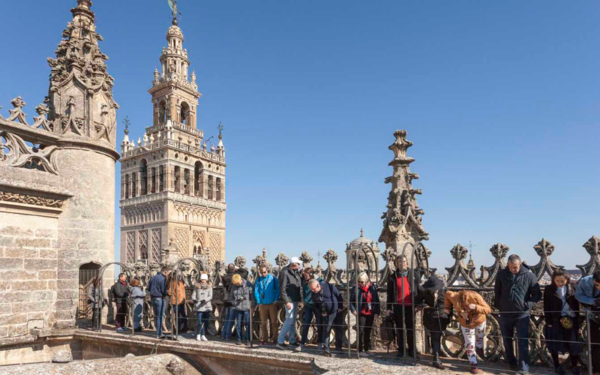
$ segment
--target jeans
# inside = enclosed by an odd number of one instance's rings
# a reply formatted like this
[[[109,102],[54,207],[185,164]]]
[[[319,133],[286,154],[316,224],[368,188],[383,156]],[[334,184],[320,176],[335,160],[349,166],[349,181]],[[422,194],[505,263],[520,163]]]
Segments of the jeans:
[[[143,308],[144,308],[143,304],[138,304],[133,306],[133,325],[134,329],[139,329],[141,326],[141,321],[143,317]]]
[[[222,332],[222,337],[225,339],[230,339],[231,335],[232,335],[232,331],[236,316],[236,310],[232,307],[228,307],[226,310],[225,317],[225,321],[224,326]]]
[[[530,314],[514,314],[508,313],[500,315],[500,326],[504,344],[506,357],[510,365],[516,365],[520,371],[529,372],[529,349],[528,340],[530,321]],[[517,332],[518,348],[518,363],[515,357],[513,341],[514,331],[515,327]]]
[[[278,337],[278,343],[283,344],[287,335],[290,344],[295,345],[296,343],[296,322],[298,311],[298,302],[292,302],[292,308],[288,310],[287,306],[285,307],[286,317]]]
[[[319,328],[322,326],[322,315],[318,314],[312,305],[306,304],[304,308],[303,315],[301,337],[301,344],[305,345],[308,339],[308,333],[314,316],[316,319],[317,328],[318,336],[318,342],[322,344],[322,329]]]
[[[152,298],[152,303],[155,319],[155,326],[157,337],[162,336],[162,328],[163,322],[166,306],[166,301],[161,298]]]
[[[328,350],[330,343],[330,339],[331,331],[334,326],[336,319],[337,313],[335,312],[327,316],[323,316],[322,319],[323,323],[321,327],[321,339],[320,344],[324,344],[324,348]],[[338,340],[338,335],[336,330],[336,343]]]
[[[249,323],[250,315],[249,311],[240,311],[234,309],[235,316],[236,322],[236,327],[237,337],[238,341],[245,340],[249,340]],[[242,337],[242,331],[244,331],[243,338]]]
[[[208,326],[210,317],[211,311],[206,311],[202,312],[198,312],[198,320],[196,332],[196,335],[200,335],[204,336],[206,334],[206,330]]]

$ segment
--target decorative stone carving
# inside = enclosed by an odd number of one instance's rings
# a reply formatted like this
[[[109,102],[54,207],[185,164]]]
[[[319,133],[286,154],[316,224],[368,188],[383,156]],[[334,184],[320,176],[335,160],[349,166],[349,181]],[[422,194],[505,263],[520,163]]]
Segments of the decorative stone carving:
[[[313,259],[307,251],[301,253],[300,259],[303,263],[303,268],[308,268],[310,267],[310,263],[314,260]]]
[[[490,253],[494,256],[495,260],[494,264],[490,267],[486,267],[482,266],[481,279],[482,280],[480,283],[482,287],[488,287],[492,286],[495,282],[498,271],[506,267],[506,263],[504,260],[510,249],[506,244],[497,243],[490,248]]]
[[[584,275],[588,275],[593,274],[596,270],[600,269],[600,237],[592,236],[583,246],[590,256],[589,260],[586,264],[582,265],[577,265]]]
[[[9,110],[10,116],[6,119],[9,121],[15,121],[25,125],[28,125],[25,118],[26,118],[26,114],[22,111],[22,108],[27,104],[22,100],[23,99],[19,96],[14,99],[11,102],[14,108]]]
[[[450,286],[454,284],[461,275],[468,285],[472,287],[477,288],[478,286],[476,281],[471,277],[470,273],[470,269],[464,264],[464,260],[467,256],[469,252],[468,249],[460,244],[458,244],[451,249],[451,254],[455,260],[455,264],[451,267],[447,268],[448,274],[447,285]]]
[[[5,191],[0,191],[0,201],[27,204],[31,205],[42,206],[52,208],[62,208],[64,200],[56,199],[24,194]]]
[[[53,124],[47,120],[47,115],[49,112],[49,108],[45,104],[41,104],[36,107],[36,112],[39,116],[34,117],[34,123],[32,126],[35,128],[40,128],[47,131],[52,132],[53,130]]]
[[[415,250],[417,244],[429,237],[422,224],[422,216],[425,212],[418,207],[415,196],[422,194],[421,189],[413,189],[412,180],[417,179],[418,175],[410,172],[410,164],[415,160],[407,156],[407,149],[413,145],[406,137],[406,131],[398,130],[394,133],[395,141],[389,148],[394,154],[394,158],[389,165],[393,167],[393,175],[385,179],[385,183],[392,183],[391,190],[388,197],[387,211],[383,215],[383,228],[378,242],[386,242],[386,248],[392,248],[398,255],[402,254],[411,259],[409,252]],[[412,247],[406,245],[410,243]]]
[[[244,268],[246,264],[246,261],[245,257],[241,256],[237,256],[234,261],[234,265],[239,268]]]
[[[16,167],[20,167],[28,169],[35,169],[45,171],[54,174],[58,174],[57,168],[53,156],[53,152],[58,148],[55,146],[37,146],[31,147],[20,137],[0,129],[0,144],[5,151],[0,150],[0,165]]]
[[[539,281],[543,277],[546,272],[551,276],[556,270],[560,269],[564,269],[564,267],[555,265],[550,258],[555,249],[554,245],[545,239],[541,239],[534,247],[540,259],[537,265],[533,266],[530,266],[531,271],[535,273]]]
[[[289,257],[282,253],[279,253],[277,257],[275,258],[275,262],[279,268],[281,271],[281,269],[289,264]]]

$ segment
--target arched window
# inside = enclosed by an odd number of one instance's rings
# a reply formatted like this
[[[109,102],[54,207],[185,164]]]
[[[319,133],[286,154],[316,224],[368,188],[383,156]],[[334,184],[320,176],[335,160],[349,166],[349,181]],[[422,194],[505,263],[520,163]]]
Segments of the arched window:
[[[136,197],[137,195],[137,173],[133,173],[132,176],[132,192],[131,197]]]
[[[208,199],[211,200],[213,199],[213,176],[208,176]]]
[[[179,119],[181,123],[186,124],[188,124],[189,111],[190,111],[189,105],[185,102],[184,101],[181,105],[180,119]]]
[[[156,193],[156,180],[157,176],[156,169],[154,166],[151,170],[151,193]]]
[[[198,161],[195,163],[194,174],[194,179],[195,183],[194,190],[196,196],[200,196],[203,197],[204,195],[204,182],[203,167],[202,162]]]
[[[147,193],[147,163],[146,159],[142,159],[140,163],[140,177],[141,191],[140,195],[146,195]]]
[[[124,198],[127,199],[130,197],[130,177],[127,173],[127,175],[125,175],[125,187]]]
[[[179,193],[180,191],[180,168],[179,166],[175,166],[174,169],[174,188],[175,192]]]
[[[221,187],[221,178],[216,178],[216,199],[217,201],[221,201],[222,200]]]
[[[161,101],[159,105],[159,123],[166,123],[167,117],[166,101]]]
[[[160,165],[162,166],[159,166],[159,192],[162,192],[164,189],[164,166]]]
[[[184,168],[184,177],[183,181],[184,185],[184,192],[186,195],[190,195],[190,187],[191,189],[190,182],[190,170],[186,168],[185,170]]]

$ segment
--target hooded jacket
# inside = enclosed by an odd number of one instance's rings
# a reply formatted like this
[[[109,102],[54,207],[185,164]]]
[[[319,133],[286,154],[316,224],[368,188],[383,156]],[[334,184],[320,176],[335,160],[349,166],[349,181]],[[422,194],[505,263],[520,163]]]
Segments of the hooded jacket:
[[[456,310],[457,316],[461,326],[472,329],[479,326],[486,321],[487,315],[491,313],[491,308],[479,293],[474,291],[462,290],[464,291],[456,292],[448,291],[445,296],[444,307],[446,310],[450,310],[453,306]],[[475,310],[470,310],[468,306],[473,303],[476,307]],[[465,305],[462,305],[461,299],[464,295]],[[467,318],[462,314],[464,313],[468,314]]]
[[[207,283],[205,287],[200,283],[196,283],[193,291],[192,298],[194,302],[194,311],[201,312],[212,311],[212,303],[211,303],[213,296],[213,288],[211,283]]]
[[[439,326],[443,325],[447,321],[448,317],[444,310],[445,302],[445,285],[443,281],[438,278],[435,274],[432,274],[428,280],[419,288],[417,296],[415,296],[415,304],[425,303],[426,307],[424,310],[423,321],[427,329],[434,330],[440,330]],[[443,329],[445,329],[445,324]]]
[[[281,299],[284,303],[293,302],[302,302],[302,290],[301,275],[299,271],[290,269],[288,265],[282,269],[279,276],[279,283],[280,289]]]
[[[530,311],[541,298],[542,294],[537,278],[527,265],[521,263],[521,267],[519,273],[515,275],[511,273],[508,267],[499,271],[495,283],[495,300],[494,305],[499,310],[501,315],[505,312],[508,313],[520,312],[524,315],[528,315]]]
[[[275,303],[279,300],[279,296],[280,292],[278,279],[271,274],[267,274],[267,276],[262,276],[258,278],[255,282],[254,289],[254,296],[256,301],[258,305],[269,305]]]
[[[252,301],[254,300],[254,296],[252,290],[252,284],[246,280],[242,279],[242,284],[238,286],[239,285],[231,284],[230,302],[235,309],[239,311],[249,311],[252,306]]]

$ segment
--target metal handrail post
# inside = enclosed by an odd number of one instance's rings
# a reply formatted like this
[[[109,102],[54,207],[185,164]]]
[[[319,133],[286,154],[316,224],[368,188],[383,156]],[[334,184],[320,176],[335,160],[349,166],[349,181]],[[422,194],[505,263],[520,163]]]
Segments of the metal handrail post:
[[[360,359],[360,354],[359,350],[360,342],[360,317],[359,306],[358,283],[358,275],[359,277],[358,268],[358,256],[360,250],[356,250],[354,256],[355,254],[355,266],[354,271],[356,276],[355,281],[355,286],[356,316],[356,324],[357,328],[356,332],[357,352],[357,359]],[[350,326],[348,326],[349,338],[350,340]],[[350,309],[350,300],[348,304]],[[350,347],[350,341],[349,344]]]
[[[588,356],[588,375],[592,375],[593,374],[592,363],[592,352],[591,337],[590,316],[591,311],[590,310],[586,310],[586,324],[587,334]]]

